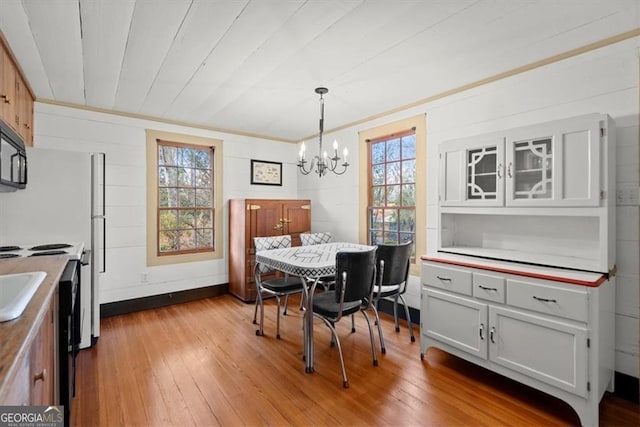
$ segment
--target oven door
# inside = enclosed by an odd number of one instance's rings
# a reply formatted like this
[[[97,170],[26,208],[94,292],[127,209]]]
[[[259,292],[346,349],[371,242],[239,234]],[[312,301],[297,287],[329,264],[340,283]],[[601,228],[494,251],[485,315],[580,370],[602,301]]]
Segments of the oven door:
[[[80,263],[76,260],[72,260],[67,263],[59,282],[59,316],[58,347],[60,405],[64,406],[64,425],[69,425],[72,400],[75,395],[75,359],[78,349],[77,342],[78,338],[77,323],[79,312],[78,292]]]

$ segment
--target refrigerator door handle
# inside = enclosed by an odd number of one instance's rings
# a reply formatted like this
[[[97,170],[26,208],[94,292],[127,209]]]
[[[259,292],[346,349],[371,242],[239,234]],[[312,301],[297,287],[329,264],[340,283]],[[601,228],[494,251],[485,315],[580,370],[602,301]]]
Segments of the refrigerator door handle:
[[[105,273],[106,271],[106,217],[102,215],[102,226],[103,230],[102,235],[102,266],[101,273]]]

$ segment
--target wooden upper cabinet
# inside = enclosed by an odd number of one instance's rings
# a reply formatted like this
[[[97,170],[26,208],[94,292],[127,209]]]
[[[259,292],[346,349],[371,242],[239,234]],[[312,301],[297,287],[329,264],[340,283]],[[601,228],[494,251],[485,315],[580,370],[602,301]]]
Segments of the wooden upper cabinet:
[[[20,92],[18,98],[18,105],[19,109],[18,113],[19,119],[19,133],[23,138],[25,145],[29,146],[33,146],[33,108],[34,100],[24,80],[18,75],[17,78],[20,84]]]
[[[0,38],[0,119],[12,127],[23,140],[26,146],[33,146],[33,110],[34,98],[29,88],[26,80],[14,60],[12,55],[6,46],[2,37]]]
[[[3,46],[1,50],[2,62],[2,77],[1,81],[2,85],[0,89],[0,100],[2,107],[1,111],[3,120],[17,131],[16,126],[17,113],[16,108],[17,104],[16,81],[16,70],[10,56]]]

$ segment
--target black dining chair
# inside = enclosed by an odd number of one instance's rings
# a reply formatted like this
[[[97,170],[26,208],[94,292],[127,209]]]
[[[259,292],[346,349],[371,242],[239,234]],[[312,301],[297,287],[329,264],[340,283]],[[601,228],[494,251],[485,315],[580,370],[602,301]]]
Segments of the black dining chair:
[[[373,362],[374,367],[378,365],[375,344],[375,340],[371,323],[366,312],[371,305],[373,288],[376,277],[376,267],[375,258],[376,248],[367,251],[338,252],[336,256],[335,290],[321,293],[313,296],[312,305],[312,311],[314,316],[322,320],[332,333],[332,345],[335,341],[339,353],[344,387],[348,388],[349,384],[347,379],[342,350],[334,325],[344,317],[361,311],[368,325],[370,337]]]
[[[384,339],[379,319],[378,310],[378,304],[381,298],[392,298],[395,327],[396,332],[400,332],[398,317],[398,300],[401,300],[404,308],[410,334],[411,341],[415,342],[414,334],[408,306],[403,296],[406,291],[409,272],[410,260],[413,242],[408,242],[396,245],[377,245],[376,260],[378,279],[373,292],[373,303],[372,305],[376,318],[382,354],[386,353]]]
[[[292,277],[287,274],[279,277],[263,278],[264,275],[273,275],[275,270],[263,264],[256,262],[254,269],[254,276],[257,289],[256,306],[255,304],[253,324],[257,324],[257,316],[258,306],[260,309],[260,325],[258,330],[256,330],[256,335],[263,336],[264,316],[264,297],[275,297],[277,305],[276,338],[280,340],[280,334],[279,330],[280,322],[280,312],[281,310],[280,297],[285,296],[287,299],[289,295],[302,292],[304,284],[299,277]],[[282,236],[262,237],[255,237],[254,242],[255,250],[259,251],[291,247],[291,235],[280,235]],[[285,315],[286,313],[286,302],[285,304]]]

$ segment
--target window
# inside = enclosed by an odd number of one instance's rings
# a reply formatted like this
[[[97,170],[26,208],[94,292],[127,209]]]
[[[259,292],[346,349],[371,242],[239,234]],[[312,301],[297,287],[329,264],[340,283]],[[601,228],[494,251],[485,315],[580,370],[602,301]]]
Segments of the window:
[[[213,201],[213,147],[203,147],[159,140],[157,145],[158,153],[158,245],[157,250],[159,256],[183,253],[213,251],[213,220],[215,209]]]
[[[419,257],[426,252],[426,190],[426,116],[422,114],[359,132],[359,179],[361,183],[359,194],[359,241],[368,244],[397,243],[410,240],[414,241],[411,271],[411,275],[420,275]]]
[[[218,140],[151,130],[147,131],[147,265],[151,266],[187,262],[201,261],[222,258],[223,253],[222,229],[223,225],[222,212],[222,141]]]
[[[416,144],[415,129],[406,132],[368,141],[369,163],[368,239],[369,244],[396,244],[410,241],[415,243],[416,223],[415,196],[416,190]]]

